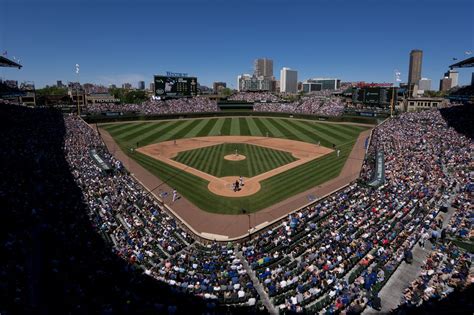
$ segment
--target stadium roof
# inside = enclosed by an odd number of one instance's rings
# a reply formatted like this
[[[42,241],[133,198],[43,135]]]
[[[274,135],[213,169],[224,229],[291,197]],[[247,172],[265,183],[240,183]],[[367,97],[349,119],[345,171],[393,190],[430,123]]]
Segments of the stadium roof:
[[[449,66],[450,69],[457,68],[463,68],[474,67],[474,57],[471,57],[456,63]]]
[[[8,67],[21,69],[23,66],[18,63],[3,56],[0,56],[0,67]]]

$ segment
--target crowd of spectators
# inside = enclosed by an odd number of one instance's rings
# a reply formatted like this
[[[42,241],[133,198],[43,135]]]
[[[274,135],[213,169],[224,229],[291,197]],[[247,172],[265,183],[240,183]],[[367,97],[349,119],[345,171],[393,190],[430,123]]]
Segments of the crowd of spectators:
[[[291,215],[279,226],[263,233],[243,250],[275,304],[283,311],[311,313],[324,310],[330,313],[344,311],[358,313],[368,305],[379,309],[380,300],[376,295],[402,261],[411,262],[413,248],[422,235],[442,235],[443,214],[439,210],[451,196],[459,196],[459,190],[472,197],[471,192],[466,190],[473,184],[468,172],[472,145],[472,139],[450,128],[438,110],[421,113],[404,114],[381,125],[374,132],[367,159],[361,177],[367,180],[373,177],[375,166],[373,160],[376,150],[383,150],[385,154],[386,183],[377,189],[355,184],[317,204]],[[468,206],[457,209],[451,220],[454,233],[465,235],[471,232],[472,207]],[[467,285],[466,278],[462,278],[462,284]]]
[[[72,173],[82,191],[89,208],[92,221],[97,230],[110,236],[118,255],[127,261],[141,265],[145,273],[187,292],[193,292],[207,299],[213,299],[232,304],[245,303],[255,307],[256,293],[240,261],[235,255],[232,248],[222,248],[217,245],[211,247],[205,256],[214,258],[209,260],[203,257],[206,247],[195,247],[193,238],[180,227],[173,218],[162,210],[162,206],[142,187],[131,177],[118,160],[108,153],[97,132],[75,116],[67,116],[65,120],[67,130],[65,143],[66,157],[70,164]],[[110,174],[103,172],[94,162],[90,156],[90,149],[96,150],[105,161],[114,166],[115,172]]]
[[[455,290],[463,290],[474,282],[474,275],[470,273],[471,261],[471,254],[461,250],[456,246],[450,242],[435,244],[435,249],[428,257],[422,266],[422,270],[418,278],[411,283],[409,287],[405,289],[402,301],[402,307],[413,308],[418,306],[427,301],[440,300],[445,298]]]
[[[245,101],[251,103],[265,102],[274,103],[279,102],[283,99],[278,95],[270,92],[240,92],[232,95],[228,97],[228,100],[239,101]]]
[[[253,111],[258,112],[274,112],[295,113],[311,115],[332,116],[339,116],[343,114],[345,105],[342,98],[332,96],[326,93],[314,95],[306,96],[296,101],[290,102],[286,102],[279,96],[275,94],[266,92],[258,93],[237,93],[229,97],[229,100],[247,101],[254,104]],[[94,114],[109,112],[136,113],[147,115],[186,113],[205,112],[218,112],[219,108],[216,101],[202,96],[190,98],[183,98],[164,100],[152,100],[146,101],[140,104],[129,104],[99,103],[87,105],[84,112]]]
[[[127,171],[107,150],[97,131],[75,116],[65,116],[48,109],[31,109],[1,104],[0,112],[10,118],[3,126],[1,158],[4,177],[0,187],[0,197],[9,210],[3,219],[11,225],[2,231],[4,262],[0,268],[1,312],[7,314],[41,309],[43,313],[81,313],[152,312],[185,313],[189,306],[210,313],[218,311],[221,305],[242,305],[247,312],[259,310],[259,296],[240,256],[247,260],[272,302],[281,312],[298,313],[337,312],[360,313],[368,306],[380,309],[378,293],[401,264],[411,262],[413,246],[431,236],[434,251],[424,265],[422,273],[405,292],[405,304],[418,305],[426,300],[442,298],[455,289],[461,289],[472,282],[470,254],[452,242],[446,241],[446,236],[468,240],[472,235],[472,177],[470,173],[472,150],[472,126],[458,126],[451,112],[464,113],[458,107],[405,114],[387,121],[374,130],[359,182],[353,183],[340,191],[290,215],[276,226],[266,230],[242,245],[213,243],[205,245],[194,239]],[[385,183],[375,188],[363,184],[375,175],[375,153],[382,149],[385,157]],[[298,105],[304,110],[320,110],[319,101],[308,98]],[[455,211],[444,229],[445,214],[440,211],[451,201]],[[92,149],[112,168],[106,172],[91,156]],[[166,105],[171,108],[194,106],[187,100],[175,100]],[[461,125],[469,121],[460,118]]]
[[[253,110],[257,112],[281,112],[311,115],[330,116],[341,116],[344,112],[345,104],[341,98],[337,97],[316,96],[304,96],[301,100],[289,103],[274,102],[266,103],[255,103]]]
[[[184,253],[202,253],[199,246],[189,234],[178,226],[176,221],[166,213],[107,151],[96,132],[76,116],[65,116],[51,109],[34,109],[0,103],[0,113],[9,119],[2,124],[0,157],[2,176],[0,187],[0,201],[6,210],[1,221],[5,223],[0,231],[2,242],[0,249],[3,261],[0,267],[0,313],[5,314],[152,314],[180,314],[201,313],[218,314],[229,311],[221,305],[233,303],[232,312],[257,312],[257,299],[253,290],[248,284],[248,277],[239,270],[236,274],[232,268],[239,267],[238,261],[229,254],[230,264],[217,264],[218,270],[209,270],[202,266],[186,266],[186,272],[190,277],[202,280],[203,299],[195,296],[200,294],[182,285],[173,285],[153,279],[153,271],[160,271],[162,266],[179,266],[180,277],[185,266],[177,262]],[[234,285],[221,294],[214,293],[206,299],[204,284],[221,284],[226,280]],[[92,159],[90,150],[94,150],[113,169],[108,174]],[[238,304],[254,306],[242,308]]]
[[[210,99],[206,97],[197,96],[192,98],[183,98],[164,100],[149,100],[139,104],[98,103],[92,104],[88,104],[86,107],[85,112],[98,114],[99,113],[108,112],[137,113],[147,115],[169,114],[184,113],[209,112],[214,112],[219,111],[216,101]]]

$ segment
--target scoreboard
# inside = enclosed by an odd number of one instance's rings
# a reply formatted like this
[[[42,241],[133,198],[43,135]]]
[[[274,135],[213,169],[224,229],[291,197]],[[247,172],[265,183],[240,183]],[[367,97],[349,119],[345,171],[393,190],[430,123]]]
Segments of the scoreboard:
[[[381,87],[364,87],[362,88],[354,88],[352,93],[352,99],[353,103],[360,103],[364,104],[368,106],[385,108],[389,106],[392,98],[392,94],[394,93],[394,102],[397,103],[397,88]]]
[[[365,88],[365,97],[364,99],[366,104],[376,104],[385,103],[381,101],[381,89],[379,88]]]
[[[155,96],[164,97],[180,97],[195,96],[197,93],[197,77],[187,77],[169,76],[155,75],[154,80]]]

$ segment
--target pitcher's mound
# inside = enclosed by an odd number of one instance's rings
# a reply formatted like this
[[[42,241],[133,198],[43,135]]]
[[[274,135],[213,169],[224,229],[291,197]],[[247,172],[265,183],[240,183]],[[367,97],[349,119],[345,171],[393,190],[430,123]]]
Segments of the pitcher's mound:
[[[230,154],[225,156],[224,155],[224,159],[232,161],[238,161],[245,160],[246,158],[246,156],[240,154],[236,155],[234,154]]]
[[[209,182],[208,189],[213,193],[217,195],[228,197],[243,197],[252,195],[258,192],[261,187],[259,182],[257,181],[246,178],[244,178],[244,186],[240,186],[238,191],[234,191],[232,187],[234,182],[240,178],[236,176],[226,176],[228,177],[217,178],[214,180]]]

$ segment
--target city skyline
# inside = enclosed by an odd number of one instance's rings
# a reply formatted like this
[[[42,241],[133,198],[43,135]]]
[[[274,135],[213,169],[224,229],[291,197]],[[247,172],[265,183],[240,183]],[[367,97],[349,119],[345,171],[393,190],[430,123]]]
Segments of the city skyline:
[[[254,60],[262,57],[271,58],[276,75],[283,66],[298,69],[299,81],[317,77],[336,77],[344,81],[394,82],[394,69],[400,70],[402,83],[408,81],[409,52],[414,49],[423,50],[423,67],[421,75],[436,81],[442,78],[449,65],[466,57],[465,51],[473,50],[471,16],[473,5],[468,1],[458,0],[447,3],[442,1],[420,2],[399,1],[381,4],[370,0],[355,4],[345,3],[342,11],[340,1],[314,3],[306,1],[289,2],[277,1],[271,5],[267,0],[253,3],[233,2],[215,6],[215,1],[181,1],[177,4],[162,2],[152,3],[145,1],[131,4],[120,1],[113,6],[107,1],[90,2],[85,6],[72,3],[63,7],[56,1],[43,1],[39,4],[32,1],[7,1],[0,15],[0,52],[8,51],[8,58],[16,56],[24,66],[21,70],[1,69],[0,78],[22,81],[34,81],[37,87],[55,84],[57,80],[78,81],[73,66],[80,64],[79,81],[105,85],[130,83],[135,87],[140,80],[149,85],[155,74],[162,74],[167,71],[184,72],[197,77],[201,85],[211,86],[214,81],[226,82],[230,88],[235,88],[235,78],[241,73],[250,73]],[[471,77],[470,70],[459,69],[459,85],[469,84]],[[265,9],[272,19],[260,20],[255,18],[260,9]],[[421,36],[412,29],[422,25],[431,30]],[[414,21],[409,27],[397,22],[403,17]],[[314,22],[331,25],[331,29],[315,27]],[[458,9],[455,16],[445,15],[453,6]],[[270,29],[282,26],[284,31],[274,33]],[[181,36],[193,29],[192,35],[181,40]],[[76,20],[71,19],[71,13],[84,17]],[[455,29],[443,27],[448,22],[455,25]],[[264,24],[269,26],[269,32],[261,31]],[[17,20],[15,12],[22,12],[22,18]],[[213,33],[218,25],[226,27]],[[285,15],[293,17],[288,19],[278,19]],[[410,6],[411,10],[402,10],[403,6]],[[177,14],[157,14],[165,11]],[[338,23],[332,23],[336,15]],[[140,33],[135,33],[138,26]]]

